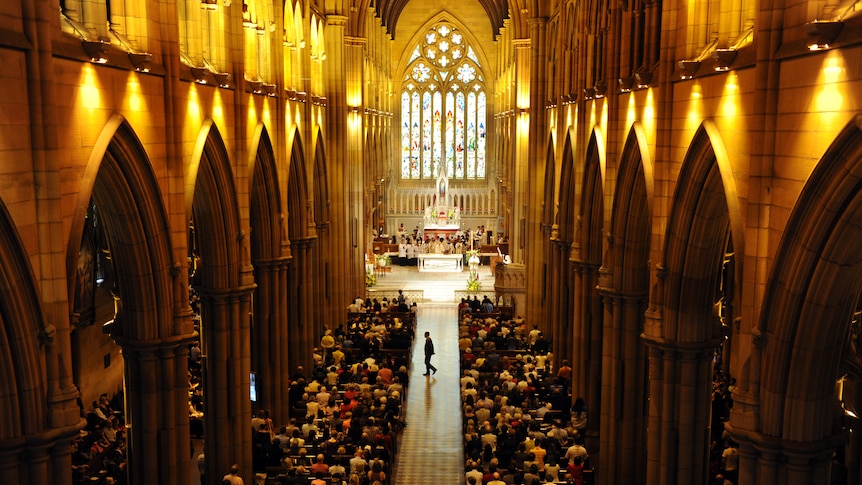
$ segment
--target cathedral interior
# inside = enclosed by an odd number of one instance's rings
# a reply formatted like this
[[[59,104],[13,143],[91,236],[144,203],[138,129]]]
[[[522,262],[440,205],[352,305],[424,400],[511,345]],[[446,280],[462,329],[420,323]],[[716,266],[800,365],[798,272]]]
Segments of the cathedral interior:
[[[366,291],[366,261],[377,252],[375,234],[422,227],[445,194],[444,220],[487,231],[487,242],[505,241],[506,264],[497,264],[493,290],[551,338],[555,363],[572,362],[571,396],[585,396],[598,455],[594,471],[602,484],[706,484],[715,366],[735,380],[725,432],[739,445],[739,484],[831,484],[837,460],[847,470],[843,483],[862,483],[862,384],[862,50],[862,17],[858,0],[171,0],[9,0],[0,6],[0,184],[0,479],[5,483],[72,484],[72,443],[85,424],[81,411],[102,394],[123,392],[129,424],[128,483],[185,484],[195,463],[188,455],[189,345],[199,339],[205,356],[204,385],[221,398],[206,402],[208,475],[236,460],[251,477],[248,420],[259,407],[287,416],[291,370],[312,365],[312,350],[325,330],[344,323],[347,305]],[[250,401],[250,375],[256,375],[256,402]]]

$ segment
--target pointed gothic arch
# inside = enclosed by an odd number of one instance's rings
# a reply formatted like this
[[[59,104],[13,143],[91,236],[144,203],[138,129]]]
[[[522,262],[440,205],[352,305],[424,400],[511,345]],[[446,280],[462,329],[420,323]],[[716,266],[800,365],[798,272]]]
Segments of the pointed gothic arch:
[[[614,287],[626,292],[631,291],[644,291],[648,289],[649,279],[650,232],[654,195],[653,167],[644,130],[640,123],[635,123],[629,133],[622,154],[614,199],[610,234],[614,241],[611,264],[614,277]]]
[[[761,430],[752,430],[773,439],[775,448],[784,456],[793,455],[801,443],[810,443],[803,452],[816,465],[805,479],[817,483],[825,478],[832,450],[845,439],[835,427],[841,408],[836,392],[836,380],[859,360],[857,342],[858,328],[851,327],[851,317],[857,307],[862,289],[862,231],[862,116],[857,115],[838,135],[808,179],[791,214],[773,263],[759,324],[764,337],[762,382],[758,390],[761,397]],[[799,472],[786,465],[784,473],[799,477]]]
[[[598,129],[594,129],[588,142],[580,186],[581,187],[578,222],[573,242],[574,247],[572,267],[574,272],[574,305],[575,314],[573,322],[574,339],[573,352],[578,358],[578,365],[574,365],[576,386],[573,390],[573,398],[584,397],[589,409],[600,410],[602,367],[602,314],[603,308],[600,294],[597,290],[603,247],[605,224],[604,168],[606,162],[603,137]],[[599,419],[590,419],[588,423],[588,432],[596,432],[599,428]]]
[[[313,321],[311,309],[313,288],[312,267],[313,255],[312,251],[314,222],[308,187],[308,181],[303,144],[299,131],[295,130],[289,140],[290,152],[287,189],[287,235],[290,241],[292,261],[288,271],[288,294],[289,309],[288,325],[290,334],[289,353],[290,370],[301,366],[310,370],[312,362],[312,350],[308,344],[316,341],[318,336],[316,330],[317,322]]]
[[[556,194],[558,189],[557,184],[558,177],[556,169],[555,146],[553,137],[550,136],[547,144],[545,174],[545,179],[543,183],[544,190],[542,222],[542,226],[550,227],[554,224],[556,212]]]
[[[676,186],[667,227],[663,252],[664,263],[657,266],[658,280],[651,295],[644,333],[650,356],[650,403],[647,480],[665,483],[658,477],[666,477],[667,483],[696,483],[706,476],[710,434],[713,361],[715,350],[725,339],[720,318],[713,313],[719,294],[727,247],[744,254],[742,224],[730,161],[716,125],[707,119],[696,132],[683,161]],[[740,275],[742,264],[735,264],[734,271]]]
[[[280,370],[287,368],[287,356],[283,349],[287,348],[288,339],[286,330],[287,308],[283,296],[287,287],[287,267],[289,263],[289,244],[286,238],[279,172],[269,132],[262,123],[256,127],[251,146],[249,171],[251,178],[249,212],[251,262],[254,269],[254,279],[257,285],[253,307],[251,334],[251,370],[256,373],[256,391],[255,408],[272,410],[275,415],[283,416],[289,415],[290,407],[283,390],[289,385],[288,374]]]
[[[185,193],[186,213],[193,226],[193,244],[199,258],[192,279],[194,288],[200,296],[202,359],[206,392],[213,393],[221,398],[204,400],[206,475],[217,476],[223,463],[240,463],[241,474],[249,476],[251,472],[251,437],[246,422],[238,417],[251,415],[250,388],[251,353],[250,330],[251,297],[254,287],[250,269],[248,239],[240,224],[238,195],[232,163],[219,129],[212,120],[207,119],[202,126],[189,163]]]
[[[328,299],[331,294],[330,290],[331,286],[330,278],[331,270],[327,257],[331,249],[331,238],[330,227],[331,221],[330,210],[329,179],[324,140],[322,130],[319,129],[314,152],[314,173],[313,177],[314,211],[315,224],[318,240],[316,255],[319,261],[317,265],[322,284],[317,295],[324,295]],[[327,321],[331,321],[336,315],[330,315]],[[323,304],[325,308],[331,305]],[[330,306],[335,310],[337,306]]]
[[[644,312],[648,302],[650,244],[651,238],[652,170],[645,136],[641,124],[635,123],[631,128],[622,152],[613,203],[607,253],[601,269],[600,291],[604,296],[603,360],[599,474],[611,483],[643,483],[646,466],[647,397],[648,385],[646,348],[641,338],[644,326]],[[618,467],[621,462],[627,463],[627,467]]]
[[[721,263],[729,235],[736,251],[741,253],[744,240],[738,198],[729,158],[723,144],[718,129],[712,121],[705,121],[695,134],[681,168],[669,217],[663,253],[663,262],[666,269],[662,305],[665,315],[662,333],[664,338],[682,342],[703,342],[720,337],[720,331],[713,326],[712,321],[687,319],[711,314],[715,303],[713,290],[721,272]],[[741,272],[741,265],[737,264],[736,272]]]
[[[557,314],[552,316],[558,323],[554,328],[554,350],[555,358],[561,363],[563,359],[575,364],[573,345],[574,292],[570,260],[572,243],[574,235],[576,223],[574,215],[577,184],[574,179],[574,157],[571,137],[571,133],[567,132],[560,159],[560,171],[557,183],[556,212],[555,216],[556,234],[556,250],[553,254],[556,259],[557,288],[558,302],[551,309]]]
[[[23,453],[25,449],[25,437],[34,435],[42,431],[45,425],[44,418],[47,413],[46,384],[42,376],[44,371],[42,344],[52,343],[54,329],[46,328],[38,290],[26,251],[4,202],[0,199],[0,367],[3,371],[3,377],[0,381],[0,406],[12,419],[0,420],[0,446]]]
[[[103,212],[103,223],[117,274],[117,288],[122,304],[121,313],[113,325],[112,334],[115,338],[146,339],[171,336],[175,334],[172,296],[174,284],[172,274],[176,272],[166,213],[162,202],[161,191],[145,150],[133,129],[122,116],[115,115],[104,127],[98,138],[86,167],[73,217],[67,249],[67,269],[69,294],[73,294],[75,286],[75,269],[88,206],[91,198]]]
[[[405,51],[399,60],[396,72],[400,126],[398,166],[396,172],[402,180],[436,180],[442,171],[452,180],[461,181],[485,180],[488,175],[487,134],[492,118],[488,116],[490,75],[486,70],[490,64],[472,32],[449,12],[441,11],[422,25],[406,45],[413,46]]]
[[[576,229],[576,223],[575,216],[576,204],[575,200],[578,185],[574,178],[575,169],[574,164],[574,153],[572,144],[571,133],[567,133],[561,158],[561,162],[558,205],[558,238],[571,244],[574,240]]]
[[[156,400],[177,403],[188,396],[188,382],[174,377],[187,374],[187,347],[193,337],[185,281],[180,277],[182,265],[174,259],[168,221],[159,184],[142,144],[131,126],[122,116],[116,115],[109,120],[98,137],[85,170],[73,217],[67,253],[68,286],[74,289],[75,268],[87,210],[91,200],[99,209],[103,228],[114,266],[115,294],[118,301],[113,321],[108,328],[111,336],[123,349],[126,416],[129,451],[134,452],[164,445],[181,446],[189,442],[189,423],[184,414],[169,406],[156,408],[151,405]],[[164,469],[187,470],[189,459],[184,456],[165,456],[152,454],[128,462],[128,475],[133,482],[159,481]],[[152,379],[153,375],[167,376],[163,379]],[[153,430],[163,430],[158,435]]]

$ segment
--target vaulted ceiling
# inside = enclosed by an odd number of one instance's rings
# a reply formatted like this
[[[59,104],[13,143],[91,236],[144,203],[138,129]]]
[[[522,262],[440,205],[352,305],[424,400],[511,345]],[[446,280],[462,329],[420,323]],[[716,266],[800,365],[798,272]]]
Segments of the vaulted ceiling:
[[[386,28],[388,33],[392,35],[395,31],[399,16],[404,8],[410,0],[377,0],[375,7],[376,13],[381,19],[382,23]],[[486,12],[494,34],[498,34],[500,29],[503,25],[504,20],[508,18],[509,0],[478,0]]]

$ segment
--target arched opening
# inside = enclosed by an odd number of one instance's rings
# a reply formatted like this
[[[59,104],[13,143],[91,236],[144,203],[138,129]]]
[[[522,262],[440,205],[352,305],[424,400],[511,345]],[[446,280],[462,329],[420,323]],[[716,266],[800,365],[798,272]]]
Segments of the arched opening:
[[[608,249],[601,270],[599,290],[604,296],[603,361],[599,475],[610,483],[644,483],[646,467],[646,433],[648,382],[646,348],[641,338],[644,326],[644,313],[648,302],[652,188],[652,167],[647,154],[645,138],[639,125],[635,125],[629,133],[622,155],[614,199]],[[625,462],[626,468],[616,465]]]
[[[556,239],[559,270],[559,286],[557,290],[560,296],[558,305],[557,332],[554,341],[554,351],[559,362],[566,360],[572,365],[575,361],[573,326],[574,309],[573,304],[574,291],[570,258],[576,224],[575,215],[575,196],[577,184],[574,178],[574,157],[571,134],[567,134],[563,149],[559,179]],[[567,389],[571,391],[571,378]]]
[[[711,420],[714,363],[727,332],[716,309],[719,301],[734,300],[721,295],[730,275],[725,275],[727,248],[742,249],[741,218],[729,161],[715,125],[706,121],[695,135],[682,166],[674,195],[665,241],[664,262],[657,267],[658,280],[650,298],[644,334],[649,350],[649,418],[647,482],[672,483],[701,483],[708,478],[708,451],[711,438]],[[741,264],[731,265],[736,275],[741,272]],[[723,315],[730,321],[734,315]]]
[[[40,458],[32,455],[25,438],[44,432],[45,417],[56,403],[49,402],[46,384],[42,376],[46,373],[44,355],[40,343],[47,346],[52,345],[56,330],[52,328],[45,328],[37,289],[27,255],[5,204],[0,200],[0,367],[3,371],[3,377],[0,381],[0,406],[10,418],[0,421],[0,446],[7,450],[0,462],[0,476],[9,483],[27,483],[30,470],[17,458],[26,452],[32,461]],[[55,438],[61,445],[70,446],[71,437],[68,430]],[[57,377],[55,368],[47,377]],[[66,423],[50,423],[54,428]]]
[[[575,387],[572,392],[572,398],[583,397],[589,409],[599,410],[601,401],[602,300],[597,290],[603,245],[604,215],[604,158],[599,141],[598,134],[594,132],[587,147],[580,196],[580,211],[573,243],[575,247],[572,264],[574,272],[574,314],[573,325],[574,335],[573,352],[577,359],[573,366]],[[596,435],[599,429],[599,419],[595,416],[588,423],[587,436]]]
[[[289,260],[289,244],[285,236],[284,223],[278,171],[271,141],[267,130],[262,125],[257,128],[253,145],[256,149],[250,165],[251,180],[249,209],[251,262],[254,268],[254,279],[257,285],[253,300],[251,326],[251,368],[255,378],[251,388],[251,399],[256,409],[269,410],[276,416],[288,416],[290,408],[284,391],[289,385],[288,373],[282,370],[287,368],[288,357],[285,351],[288,342],[287,321],[287,301],[282,297],[287,290],[287,276]]]
[[[333,290],[335,282],[332,278],[333,267],[330,255],[332,254],[332,234],[330,228],[331,221],[329,203],[329,184],[326,161],[325,145],[322,133],[318,130],[318,138],[315,145],[313,189],[314,197],[314,215],[317,238],[314,254],[316,272],[318,303],[317,307],[323,312],[319,320],[323,322],[340,322],[343,317],[343,313],[340,307],[332,302],[343,300],[337,299],[336,295],[346,295],[346,291]]]
[[[293,259],[288,271],[288,299],[291,303],[288,313],[288,326],[290,334],[289,352],[289,361],[291,372],[300,366],[311,371],[312,357],[312,348],[308,345],[316,340],[316,323],[307,316],[312,315],[310,307],[313,301],[311,279],[312,267],[311,247],[314,241],[309,218],[311,210],[307,188],[307,181],[304,152],[299,134],[297,131],[292,138],[288,176],[287,195],[287,235],[289,239]]]
[[[186,186],[186,206],[192,230],[188,248],[195,251],[193,258],[196,262],[191,282],[199,298],[204,401],[206,476],[217,476],[225,463],[239,463],[242,475],[251,476],[251,438],[246,417],[251,416],[250,385],[251,357],[251,301],[254,288],[249,258],[248,240],[240,227],[235,183],[227,150],[216,126],[209,120],[201,130],[193,155]]]
[[[101,392],[120,391],[125,428],[128,433],[128,460],[125,472],[132,484],[164,480],[172,473],[188,469],[188,455],[147,453],[154,448],[187,449],[189,440],[188,399],[188,346],[192,337],[192,326],[184,280],[180,278],[179,263],[174,263],[166,214],[161,199],[161,191],[141,143],[127,122],[118,116],[111,119],[99,137],[86,169],[85,181],[91,181],[92,187],[82,186],[71,232],[67,255],[70,295],[96,295],[97,272],[77,271],[82,251],[100,249],[98,258],[114,277],[110,290],[111,298],[91,310],[102,326],[96,333],[106,332],[122,349],[122,361],[112,363],[105,357],[103,373],[86,372],[91,380],[101,377],[105,380],[81,383],[82,394],[94,396]],[[108,356],[119,355],[108,341],[76,337],[73,330],[73,354],[108,350]],[[87,239],[86,233],[96,233],[105,239],[96,245],[83,248],[80,241]],[[85,228],[85,224],[95,224],[95,230]],[[87,269],[86,254],[83,267]]]
[[[770,457],[758,451],[758,470],[740,469],[740,477],[760,481],[782,477],[799,482],[828,483],[833,453],[837,449],[839,462],[847,467],[847,483],[857,483],[860,475],[860,450],[858,413],[862,402],[860,387],[860,340],[859,311],[862,286],[862,151],[862,118],[857,116],[836,138],[808,179],[792,212],[778,250],[770,277],[759,326],[766,342],[763,348],[762,383],[750,393],[760,393],[762,428],[751,433],[731,417],[735,437],[751,445],[768,439],[777,454],[787,458],[778,466],[762,466]],[[801,459],[810,465],[796,468]]]

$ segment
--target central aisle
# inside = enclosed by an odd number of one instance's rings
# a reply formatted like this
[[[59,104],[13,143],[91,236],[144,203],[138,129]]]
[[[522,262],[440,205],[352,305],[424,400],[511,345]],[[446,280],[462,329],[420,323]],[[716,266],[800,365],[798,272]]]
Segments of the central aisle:
[[[463,482],[463,443],[461,421],[459,384],[460,377],[459,366],[457,308],[455,304],[422,303],[418,305],[416,336],[411,368],[406,408],[407,425],[402,436],[394,477],[394,485],[451,485]],[[424,352],[424,334],[429,331],[436,351],[431,363],[438,369],[436,375],[425,377]]]

